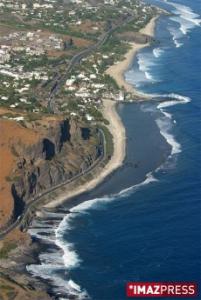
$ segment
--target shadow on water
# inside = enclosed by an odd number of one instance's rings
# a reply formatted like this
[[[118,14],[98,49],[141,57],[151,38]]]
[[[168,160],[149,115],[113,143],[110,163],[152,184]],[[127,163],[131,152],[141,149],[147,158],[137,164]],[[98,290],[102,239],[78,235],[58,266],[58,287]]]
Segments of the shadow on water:
[[[62,206],[68,209],[82,202],[87,200],[117,193],[122,190],[142,182],[146,179],[146,175],[160,166],[166,160],[170,153],[171,149],[164,138],[160,133],[159,129],[155,121],[161,114],[157,109],[155,103],[145,104],[118,104],[118,112],[123,122],[126,129],[126,137],[127,147],[125,160],[123,166],[106,178],[101,184],[91,191],[74,198],[70,201],[66,201]],[[151,107],[151,109],[144,110],[143,106]]]

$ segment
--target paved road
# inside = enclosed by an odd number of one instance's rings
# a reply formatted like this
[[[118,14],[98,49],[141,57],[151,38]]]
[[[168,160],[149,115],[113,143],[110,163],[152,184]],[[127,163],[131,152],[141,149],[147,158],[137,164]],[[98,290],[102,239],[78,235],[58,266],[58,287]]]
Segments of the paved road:
[[[102,129],[99,129],[99,130],[101,137],[101,144],[103,145],[101,154],[99,158],[91,165],[84,171],[78,174],[72,178],[61,183],[49,189],[42,193],[38,196],[34,198],[25,206],[24,210],[17,220],[9,226],[1,231],[0,229],[0,239],[2,239],[10,232],[15,228],[20,225],[21,225],[32,209],[34,209],[34,206],[38,203],[43,199],[43,197],[64,186],[71,183],[85,175],[89,173],[105,158],[106,154],[105,150],[106,148],[106,141],[104,133]]]
[[[81,60],[89,55],[94,51],[101,47],[108,39],[112,33],[113,32],[118,28],[132,21],[133,21],[134,17],[133,16],[129,16],[128,18],[118,25],[117,25],[109,30],[105,33],[100,36],[98,42],[83,50],[79,53],[72,57],[72,58],[68,64],[68,66],[65,73],[60,79],[55,82],[51,90],[48,100],[48,108],[50,112],[54,113],[55,110],[53,101],[55,96],[58,92],[61,87],[65,82],[67,78],[67,77],[72,70],[75,65],[79,64]]]
[[[81,60],[89,55],[94,51],[101,47],[108,39],[112,33],[118,28],[132,21],[134,18],[131,14],[128,18],[118,25],[112,28],[102,35],[99,39],[97,43],[82,51],[74,56],[69,63],[67,68],[65,74],[57,79],[52,88],[49,96],[48,103],[48,108],[50,112],[54,113],[53,101],[55,96],[59,90],[61,86],[65,83],[66,78],[76,64],[80,63]],[[2,239],[10,232],[16,227],[20,225],[27,216],[33,207],[45,196],[63,186],[72,182],[91,172],[99,163],[103,159],[105,155],[106,143],[105,137],[103,132],[100,128],[101,135],[103,140],[103,145],[104,145],[101,157],[98,159],[86,170],[84,172],[77,175],[70,180],[65,181],[60,184],[49,189],[35,198],[26,205],[23,212],[16,221],[6,228],[0,231],[0,239]]]

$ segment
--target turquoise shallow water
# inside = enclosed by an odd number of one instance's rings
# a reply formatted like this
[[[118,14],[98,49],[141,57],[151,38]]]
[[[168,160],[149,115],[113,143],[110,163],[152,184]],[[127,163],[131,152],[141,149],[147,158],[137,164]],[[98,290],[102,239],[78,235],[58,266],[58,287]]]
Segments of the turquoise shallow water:
[[[201,32],[200,21],[201,10],[200,2],[183,0],[173,2],[152,0],[148,2],[160,5],[175,13],[175,17],[162,17],[157,21],[156,38],[160,43],[139,52],[131,68],[125,75],[128,81],[138,86],[140,90],[173,99],[160,105],[156,104],[119,105],[119,112],[127,129],[128,145],[125,166],[94,191],[75,200],[70,208],[73,214],[57,214],[59,221],[54,223],[54,231],[50,225],[49,232],[47,224],[52,215],[41,221],[44,228],[46,240],[42,239],[43,250],[40,254],[41,265],[35,265],[28,268],[34,275],[51,280],[54,293],[61,299],[68,299],[66,293],[76,294],[77,299],[82,299],[86,296],[96,300],[125,300],[125,284],[129,281],[193,281],[200,282],[200,168],[200,142],[201,133],[200,118],[201,78],[201,48],[199,36]],[[33,227],[32,235],[41,239],[40,232]],[[59,251],[60,247],[64,250],[65,256]],[[55,229],[57,240],[55,249]]]

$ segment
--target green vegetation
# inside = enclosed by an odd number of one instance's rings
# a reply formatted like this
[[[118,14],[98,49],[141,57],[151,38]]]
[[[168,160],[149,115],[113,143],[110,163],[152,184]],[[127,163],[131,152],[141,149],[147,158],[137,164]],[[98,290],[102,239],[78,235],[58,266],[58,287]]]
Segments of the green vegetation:
[[[10,251],[16,249],[17,245],[16,243],[12,242],[6,242],[0,250],[0,257],[1,259],[5,259],[9,257],[9,255]]]
[[[9,51],[10,58],[6,70],[0,74],[0,106],[26,111],[30,113],[37,113],[41,114],[49,112],[48,106],[49,96],[53,94],[54,101],[53,106],[54,112],[59,112],[63,114],[73,112],[84,118],[88,113],[96,121],[106,123],[100,111],[101,99],[108,96],[115,99],[119,89],[117,83],[109,76],[104,73],[109,66],[122,59],[129,48],[129,44],[121,40],[119,33],[130,31],[137,31],[146,24],[157,11],[156,7],[147,5],[138,0],[128,1],[118,0],[113,3],[102,5],[102,1],[98,0],[92,5],[86,0],[79,3],[66,3],[61,0],[47,2],[43,0],[33,3],[27,0],[16,0],[14,4],[0,6],[1,21],[6,30],[11,29],[9,40],[15,46],[15,50]],[[77,60],[67,75],[66,70],[72,57],[80,52],[91,40],[94,45],[100,39],[111,29],[115,29],[99,49],[87,54],[80,64]],[[66,79],[70,79],[74,75],[73,83],[65,85]],[[78,42],[78,37],[86,39]],[[28,120],[32,121],[32,116],[28,116]],[[22,125],[27,126],[23,121]]]
[[[99,124],[99,128],[103,131],[105,137],[106,147],[106,155],[108,158],[112,158],[111,157],[113,154],[114,149],[113,138],[110,132],[106,126],[100,125]]]
[[[113,87],[115,89],[113,90],[118,90],[119,88],[117,82],[110,76],[106,74],[104,76],[104,82],[109,85]]]
[[[41,114],[29,113],[28,113],[26,117],[27,119],[27,121],[32,122],[39,120],[43,117],[42,116]]]
[[[97,121],[102,122],[104,119],[102,114],[99,110],[92,106],[88,108],[88,113]]]

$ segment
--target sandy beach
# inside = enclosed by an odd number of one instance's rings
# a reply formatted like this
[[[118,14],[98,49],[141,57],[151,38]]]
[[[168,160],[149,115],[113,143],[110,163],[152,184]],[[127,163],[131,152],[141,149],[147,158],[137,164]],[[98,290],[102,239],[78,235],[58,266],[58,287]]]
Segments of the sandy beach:
[[[105,118],[110,122],[108,128],[113,137],[114,148],[114,152],[112,157],[107,164],[102,170],[94,170],[94,178],[91,180],[79,186],[76,189],[69,186],[68,185],[65,191],[56,196],[56,199],[47,204],[46,207],[55,207],[61,204],[65,201],[71,198],[79,195],[83,193],[91,190],[101,183],[105,178],[122,165],[125,157],[126,151],[126,135],[124,126],[116,110],[117,103],[111,100],[105,99],[103,101],[103,114]],[[131,85],[126,82],[124,78],[124,73],[129,67],[134,58],[135,54],[142,48],[148,46],[148,44],[142,44],[132,43],[132,47],[126,55],[124,60],[110,67],[106,72],[115,79],[119,85],[124,87],[127,91],[133,93],[137,97],[143,97],[143,99],[150,99],[150,96],[139,92]],[[153,17],[147,26],[140,31],[143,34],[154,36],[155,21],[158,17]]]
[[[124,88],[129,93],[133,94],[133,96],[138,98],[141,97],[144,99],[150,99],[152,98],[148,95],[144,93],[137,91],[134,86],[125,81],[124,74],[132,63],[138,51],[143,48],[148,46],[149,44],[150,43],[142,44],[134,43],[130,43],[131,47],[131,48],[127,53],[124,60],[117,63],[108,68],[106,72],[109,75],[114,78],[120,88]],[[147,23],[146,27],[140,30],[140,33],[151,36],[152,37],[154,36],[155,22],[158,17],[157,16],[153,18],[152,18],[148,24]]]
[[[55,207],[59,205],[68,199],[79,195],[94,188],[104,180],[105,178],[122,165],[125,157],[126,149],[126,138],[125,129],[123,124],[116,110],[117,103],[111,100],[105,99],[103,102],[103,112],[104,116],[110,123],[108,128],[113,137],[114,148],[114,152],[112,157],[107,164],[102,170],[98,170],[97,175],[95,170],[94,179],[85,183],[85,184],[81,185],[75,189],[68,189],[60,194],[55,200],[50,202],[46,207]]]

